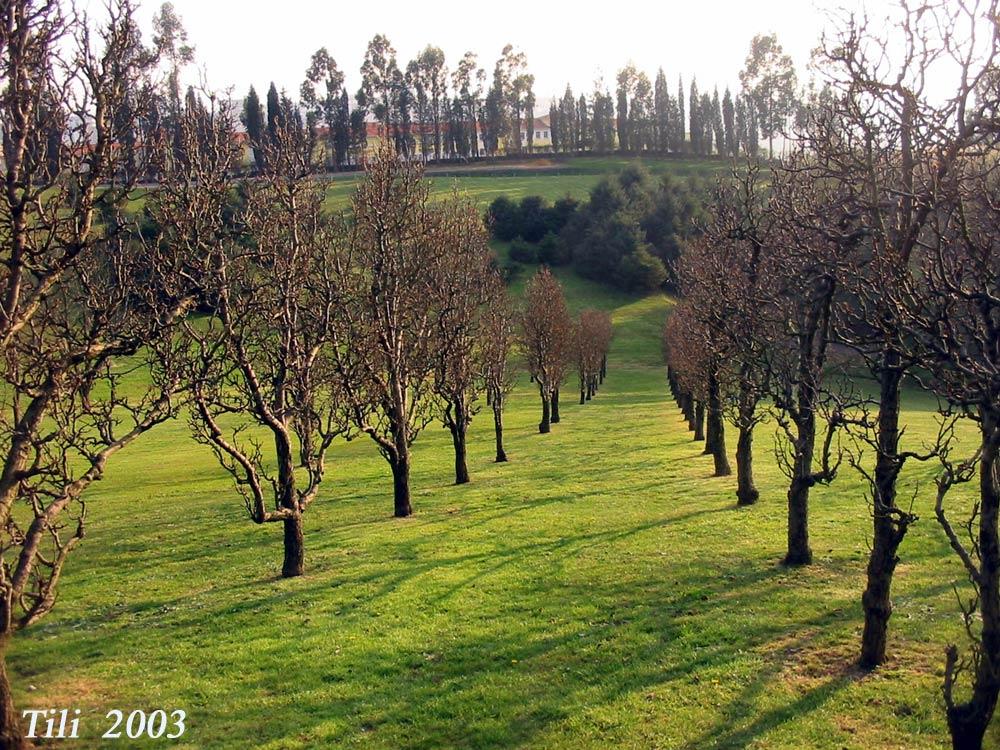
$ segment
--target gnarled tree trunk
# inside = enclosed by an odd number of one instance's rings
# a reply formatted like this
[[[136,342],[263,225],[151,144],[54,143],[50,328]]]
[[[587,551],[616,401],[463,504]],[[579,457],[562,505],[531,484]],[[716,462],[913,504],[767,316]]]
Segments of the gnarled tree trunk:
[[[797,425],[798,433],[795,441],[792,467],[793,471],[787,497],[788,509],[787,552],[783,563],[787,565],[803,565],[812,563],[812,553],[809,545],[808,524],[808,504],[810,490],[814,483],[812,473],[815,439],[815,417],[810,410]]]
[[[759,492],[756,488],[753,473],[753,454],[752,450],[753,436],[753,426],[739,428],[739,432],[736,452],[737,474],[737,505],[742,506],[753,505],[759,498]]]
[[[294,577],[304,574],[304,546],[302,513],[299,509],[295,489],[294,462],[292,448],[286,432],[275,432],[275,445],[278,464],[278,482],[281,489],[279,506],[291,514],[283,520],[283,543],[284,551],[281,577]]]
[[[873,501],[873,539],[867,570],[866,588],[861,598],[865,617],[859,663],[865,670],[874,668],[885,662],[888,625],[892,612],[891,593],[892,578],[898,561],[897,551],[915,517],[898,509],[896,505],[896,482],[902,463],[899,454],[900,385],[903,373],[902,369],[890,365],[900,358],[893,352],[889,352],[886,361],[890,366],[884,368],[881,373],[879,414],[878,419],[878,449],[874,474]]]
[[[450,429],[453,441],[455,458],[455,485],[468,483],[470,479],[467,463],[466,432],[464,421],[457,421]]]
[[[398,518],[409,517],[412,513],[410,498],[409,476],[410,472],[410,456],[408,448],[404,448],[390,461],[393,477],[394,507],[394,516]]]
[[[559,401],[560,393],[558,388],[552,392],[551,407],[551,422],[555,424],[560,422],[559,405]]]
[[[29,747],[23,735],[20,724],[19,717],[14,705],[11,687],[7,671],[6,662],[7,650],[10,634],[2,634],[0,638],[0,750],[24,750]]]
[[[293,577],[302,575],[304,571],[304,546],[302,513],[296,511],[289,517],[283,520],[284,554],[282,569],[282,577]]]
[[[718,379],[712,374],[709,378],[709,398],[707,412],[708,430],[711,440],[706,442],[706,449],[710,448],[714,463],[714,476],[729,476],[732,472],[727,456],[725,440],[725,427]]]
[[[984,736],[1000,698],[1000,455],[1000,414],[983,414],[982,431],[982,451],[980,467],[980,509],[978,530],[979,559],[979,613],[982,623],[979,661],[973,677],[972,692],[968,701],[954,705],[947,690],[947,719],[954,750],[981,750]],[[949,662],[953,662],[956,656],[954,646],[949,651]]]
[[[551,418],[551,405],[549,396],[544,389],[540,387],[540,394],[542,410],[542,416],[539,425],[539,432],[543,434],[550,432]]]

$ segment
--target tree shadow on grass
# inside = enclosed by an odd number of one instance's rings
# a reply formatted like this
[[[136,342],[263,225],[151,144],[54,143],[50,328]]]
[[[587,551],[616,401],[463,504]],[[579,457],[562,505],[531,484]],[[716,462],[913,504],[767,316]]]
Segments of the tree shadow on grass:
[[[342,632],[371,632],[345,654],[333,654],[321,639],[326,616],[300,606],[328,597],[333,582],[326,580],[288,582],[260,591],[245,583],[234,587],[224,604],[188,610],[137,612],[129,627],[88,633],[66,633],[76,654],[87,654],[96,640],[109,653],[125,651],[144,625],[167,627],[180,642],[211,629],[225,648],[219,653],[202,647],[205,673],[222,668],[239,674],[228,695],[203,708],[213,719],[198,740],[200,747],[226,746],[235,737],[255,737],[276,747],[322,747],[367,741],[407,748],[443,747],[484,748],[539,742],[546,733],[600,706],[612,707],[633,693],[661,686],[696,691],[686,680],[705,669],[725,669],[745,658],[744,653],[790,633],[819,631],[837,619],[839,611],[820,609],[808,616],[773,620],[749,633],[726,618],[746,600],[781,596],[789,584],[782,568],[738,559],[726,560],[727,576],[707,565],[697,570],[680,568],[660,579],[636,578],[632,580],[559,572],[589,548],[611,544],[715,509],[622,528],[473,553],[417,560],[387,575],[382,565],[337,582],[365,596],[339,602],[328,623]],[[401,626],[385,618],[402,586],[424,575],[469,566],[476,571],[456,582],[423,583],[418,588],[422,608],[432,612],[446,602],[456,607],[456,633],[447,636],[428,626]],[[496,580],[501,571],[533,561],[541,554],[551,563],[552,579],[499,577],[510,589],[508,598],[492,602],[488,611],[463,606],[466,592],[483,578]],[[832,687],[767,714],[725,736],[737,743],[819,703]],[[314,617],[310,630],[260,634],[260,620],[286,613]],[[766,690],[773,673],[759,676],[736,706],[744,715],[752,712],[754,693]],[[264,657],[233,650],[244,632],[255,641],[267,637]],[[266,700],[267,714],[245,711],[246,704]],[[586,616],[567,614],[581,604],[589,608]]]

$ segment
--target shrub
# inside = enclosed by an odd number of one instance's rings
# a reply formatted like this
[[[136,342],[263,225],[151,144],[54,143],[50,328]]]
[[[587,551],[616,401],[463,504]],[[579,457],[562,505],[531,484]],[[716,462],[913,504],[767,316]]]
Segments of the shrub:
[[[520,212],[517,205],[509,198],[505,196],[500,196],[492,201],[487,212],[487,218],[494,236],[503,241],[511,241],[520,234]]]
[[[510,246],[509,257],[513,260],[522,263],[536,263],[538,260],[538,253],[537,248],[534,244],[530,243],[519,237],[511,242]]]
[[[548,225],[550,220],[549,211],[543,198],[539,196],[525,196],[520,202],[518,207],[519,219],[519,235],[529,242],[535,243],[539,242],[548,230]]]
[[[549,230],[537,245],[537,256],[539,261],[550,266],[559,266],[567,264],[570,259],[570,248],[568,243],[564,242],[555,234]]]
[[[667,277],[666,270],[661,260],[652,255],[645,247],[641,247],[633,253],[623,256],[619,262],[616,275],[619,286],[629,291],[651,291],[661,287]]]

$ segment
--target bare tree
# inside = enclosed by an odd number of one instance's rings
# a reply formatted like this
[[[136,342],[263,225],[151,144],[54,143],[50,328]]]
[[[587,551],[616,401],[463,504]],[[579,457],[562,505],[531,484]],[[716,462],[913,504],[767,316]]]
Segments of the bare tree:
[[[870,468],[859,458],[852,462],[868,482],[873,523],[872,546],[862,601],[865,617],[860,656],[860,665],[872,669],[885,661],[888,625],[892,610],[890,591],[900,545],[917,516],[897,503],[897,480],[907,459],[921,456],[899,448],[902,434],[900,396],[908,372],[921,361],[907,356],[906,331],[895,308],[893,289],[906,286],[922,247],[928,244],[929,223],[941,198],[941,184],[969,148],[977,149],[989,125],[990,96],[982,96],[997,59],[996,3],[903,3],[893,24],[901,44],[891,44],[879,25],[863,16],[845,16],[817,53],[827,93],[799,134],[814,158],[813,178],[837,185],[845,199],[841,210],[826,213],[826,233],[836,232],[840,223],[861,216],[866,233],[862,252],[854,255],[855,267],[843,277],[851,304],[843,306],[835,337],[859,353],[878,387],[877,414],[873,420],[856,420],[853,434],[876,457]],[[954,81],[949,97],[940,100],[927,93],[928,81],[935,78]]]
[[[930,385],[946,402],[945,418],[955,412],[970,419],[977,427],[979,444],[974,456],[962,462],[950,459],[952,431],[945,429],[935,513],[953,550],[965,567],[972,593],[968,599],[959,598],[971,647],[971,655],[961,659],[957,645],[948,647],[943,692],[954,749],[979,750],[1000,696],[1000,324],[1000,189],[994,156],[997,140],[995,133],[977,157],[958,167],[942,189],[952,202],[951,210],[935,212],[935,244],[923,260],[918,282],[893,290],[916,354],[930,375]],[[977,498],[960,528],[956,528],[946,510],[945,501],[954,485],[978,480]],[[995,79],[992,90],[982,93],[996,113],[997,92]],[[972,685],[964,700],[957,690],[965,674]]]
[[[700,322],[687,298],[676,305],[667,319],[664,330],[665,350],[679,394],[679,405],[695,441],[705,441],[705,402],[707,398],[708,367],[701,336],[696,330]]]
[[[491,301],[491,292],[499,280],[487,232],[480,213],[474,204],[455,195],[441,209],[440,232],[447,250],[438,259],[439,266],[435,269],[436,308],[434,391],[443,403],[442,420],[452,437],[455,455],[455,484],[470,482],[466,454],[466,434],[473,417],[478,410],[477,402],[483,382],[479,375],[478,347],[483,337],[483,329],[488,323],[486,307]]]
[[[339,240],[335,275],[338,297],[330,361],[353,426],[372,439],[392,470],[395,517],[411,516],[410,487],[411,447],[421,430],[438,416],[433,374],[437,363],[437,298],[441,258],[452,250],[441,207],[430,204],[428,186],[418,166],[397,158],[391,149],[383,148],[367,166],[366,174],[354,197],[351,216]]]
[[[580,404],[584,404],[597,393],[602,369],[610,339],[611,327],[610,316],[605,312],[594,309],[581,310],[573,329],[573,354],[579,378],[580,394]]]
[[[737,504],[751,505],[760,497],[754,481],[752,448],[755,427],[764,419],[765,411],[759,408],[766,387],[763,349],[773,337],[773,333],[765,331],[763,311],[768,299],[767,278],[761,274],[762,258],[770,240],[770,214],[767,196],[763,188],[759,165],[749,161],[718,186],[711,215],[701,245],[701,274],[693,279],[701,288],[701,313],[713,334],[723,361],[720,373],[726,413],[738,430],[736,457],[737,471]]]
[[[855,222],[829,228],[824,219],[830,212],[840,212],[842,196],[811,173],[817,167],[808,155],[799,153],[773,173],[775,197],[771,204],[773,231],[764,269],[774,285],[765,313],[765,331],[778,331],[778,339],[761,348],[765,354],[767,386],[781,431],[776,453],[780,467],[789,479],[788,502],[788,544],[784,563],[792,566],[812,563],[808,531],[808,504],[812,486],[830,483],[835,478],[842,457],[834,441],[838,431],[844,426],[845,402],[829,385],[828,357],[834,319],[834,311],[851,258],[865,233]]]
[[[172,362],[170,332],[191,301],[156,295],[156,247],[144,247],[122,210],[135,179],[160,144],[152,142],[128,155],[118,146],[138,132],[140,119],[149,111],[152,86],[148,76],[156,58],[142,46],[131,2],[112,2],[100,27],[93,27],[54,3],[21,0],[5,3],[0,13],[0,114],[3,158],[0,163],[5,187],[0,198],[0,344],[3,350],[0,425],[4,453],[0,492],[0,747],[24,747],[5,666],[6,651],[14,634],[43,618],[54,607],[61,573],[85,532],[87,488],[102,477],[110,457],[176,412],[177,372],[154,365]]]
[[[521,347],[525,357],[528,370],[538,385],[542,408],[542,416],[539,426],[539,433],[549,433],[551,422],[556,420],[552,405],[557,404],[559,386],[565,378],[572,345],[572,322],[567,309],[561,285],[548,268],[543,266],[527,284],[521,316]]]
[[[193,406],[190,421],[195,438],[212,449],[221,466],[231,475],[254,524],[282,523],[284,546],[282,577],[302,575],[304,568],[303,515],[320,491],[329,446],[346,428],[335,380],[330,377],[327,352],[332,340],[332,320],[337,311],[331,222],[322,213],[323,187],[311,179],[313,140],[294,127],[280,127],[268,148],[260,177],[244,184],[245,205],[238,211],[239,236],[224,239],[200,257],[205,299],[214,312],[206,318],[189,320],[184,328],[191,347],[187,376]]]
[[[511,355],[517,341],[516,312],[500,277],[495,275],[487,288],[487,302],[483,317],[479,350],[481,372],[487,401],[493,412],[496,447],[496,462],[501,463],[508,460],[503,441],[503,413],[507,397],[516,383],[516,372]]]

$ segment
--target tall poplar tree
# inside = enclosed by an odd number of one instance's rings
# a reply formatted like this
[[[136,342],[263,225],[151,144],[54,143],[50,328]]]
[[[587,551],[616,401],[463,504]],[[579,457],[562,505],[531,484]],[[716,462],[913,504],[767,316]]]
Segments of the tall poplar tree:
[[[654,85],[655,146],[656,150],[664,152],[671,148],[671,101],[664,72],[662,66],[658,71]]]
[[[676,126],[677,147],[675,151],[682,151],[686,149],[685,142],[685,130],[686,114],[683,81],[679,75],[678,82],[677,113]]]
[[[728,86],[725,91],[722,103],[722,112],[724,135],[725,153],[731,157],[738,157],[738,137],[736,127],[734,106],[731,93]]]

